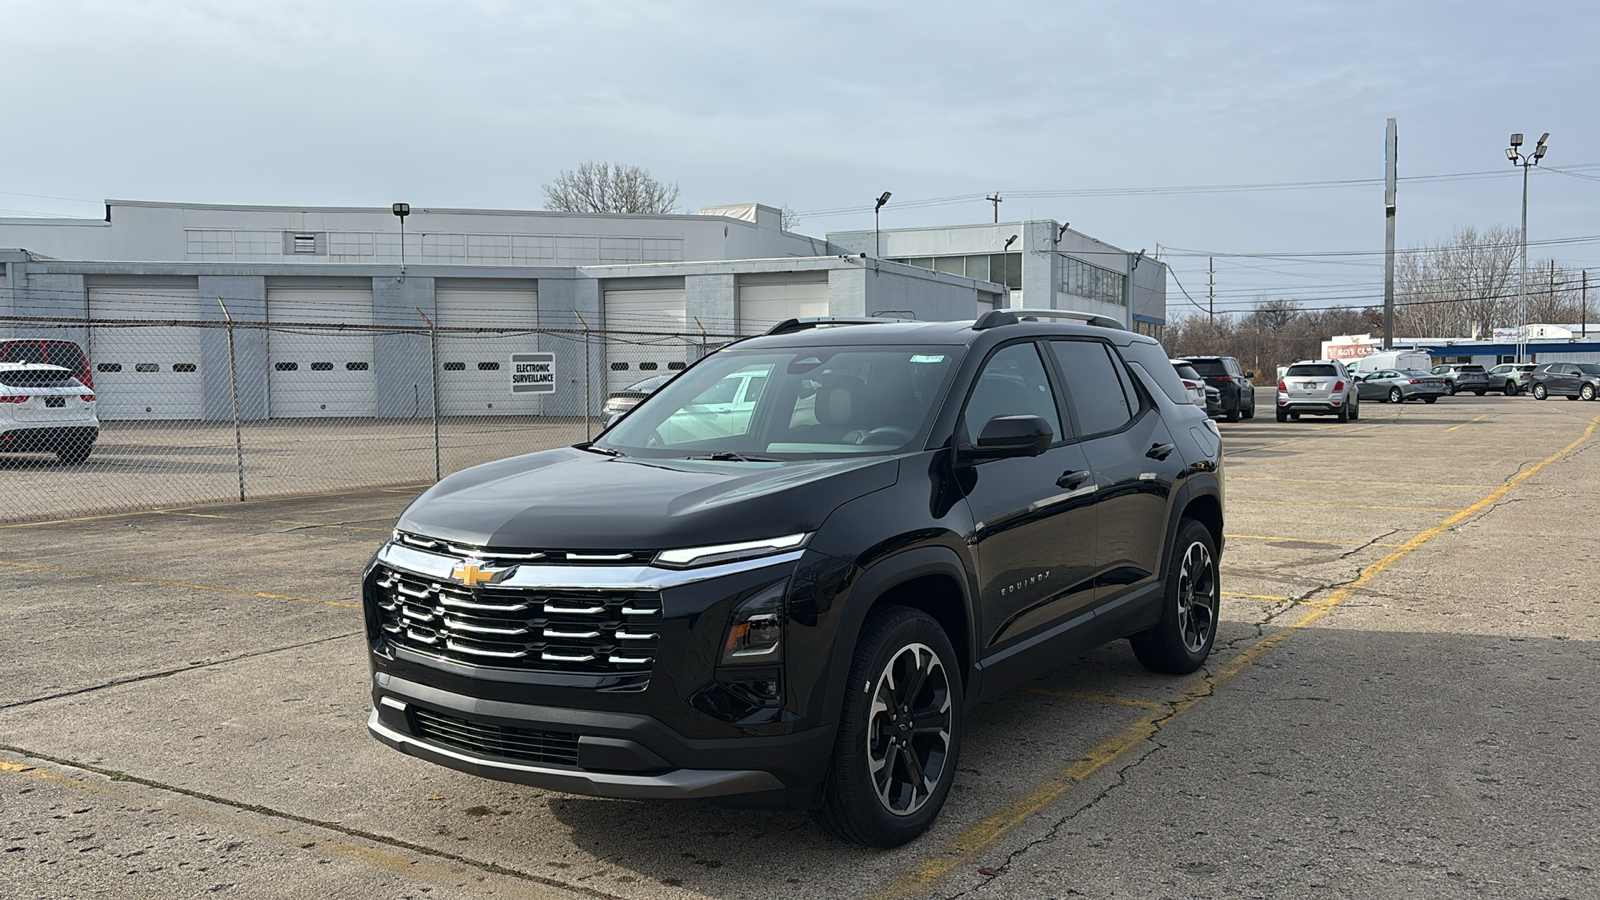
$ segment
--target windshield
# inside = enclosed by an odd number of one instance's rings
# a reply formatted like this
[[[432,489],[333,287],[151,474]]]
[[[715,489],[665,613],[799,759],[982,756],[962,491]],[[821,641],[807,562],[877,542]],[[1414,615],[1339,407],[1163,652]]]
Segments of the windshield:
[[[709,457],[736,460],[796,459],[895,452],[912,445],[925,432],[963,348],[961,347],[818,347],[758,352],[723,351],[701,362],[652,395],[606,432],[595,445],[631,455],[660,458]]]
[[[1327,364],[1298,364],[1289,367],[1286,374],[1290,376],[1302,376],[1313,377],[1326,376],[1330,377],[1338,374],[1334,366]]]

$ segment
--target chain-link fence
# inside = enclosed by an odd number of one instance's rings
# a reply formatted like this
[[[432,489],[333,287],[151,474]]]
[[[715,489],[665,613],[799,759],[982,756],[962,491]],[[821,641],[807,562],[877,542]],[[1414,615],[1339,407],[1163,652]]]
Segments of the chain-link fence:
[[[0,522],[22,522],[379,487],[421,488],[455,471],[499,458],[576,443],[598,434],[612,414],[645,396],[677,371],[735,336],[573,328],[441,327],[419,312],[417,326],[0,317],[0,483],[5,495]],[[62,365],[76,378],[49,388],[17,362]],[[99,429],[83,459],[85,428]]]

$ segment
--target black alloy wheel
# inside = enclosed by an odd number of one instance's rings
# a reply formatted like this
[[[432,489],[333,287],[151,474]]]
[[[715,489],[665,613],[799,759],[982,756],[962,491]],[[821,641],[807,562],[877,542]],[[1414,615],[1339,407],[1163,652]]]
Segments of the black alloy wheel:
[[[865,627],[851,669],[833,761],[816,819],[826,830],[845,841],[879,847],[894,847],[910,841],[927,829],[945,801],[953,781],[961,733],[963,696],[960,673],[953,668],[955,654],[941,626],[925,613],[905,607],[887,607],[875,613]]]
[[[1160,621],[1154,627],[1129,638],[1135,655],[1146,668],[1167,674],[1187,674],[1199,668],[1208,657],[1216,636],[1220,605],[1220,580],[1214,538],[1205,526],[1193,519],[1184,519],[1180,523],[1173,549]]]

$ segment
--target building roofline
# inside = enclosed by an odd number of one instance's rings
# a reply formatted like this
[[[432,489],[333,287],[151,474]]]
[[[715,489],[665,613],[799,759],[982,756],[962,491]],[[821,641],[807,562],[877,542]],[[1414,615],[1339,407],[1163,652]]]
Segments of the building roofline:
[[[577,213],[546,210],[427,207],[413,205],[410,214],[517,216],[533,216],[563,218],[587,218],[699,220],[729,222],[755,227],[755,223],[727,216],[692,213],[643,214],[619,213]],[[123,207],[261,212],[360,214],[392,214],[388,207],[289,205],[225,204],[108,199],[104,203],[109,207]],[[0,221],[31,223],[36,220],[5,219]],[[92,221],[87,219],[62,221]]]

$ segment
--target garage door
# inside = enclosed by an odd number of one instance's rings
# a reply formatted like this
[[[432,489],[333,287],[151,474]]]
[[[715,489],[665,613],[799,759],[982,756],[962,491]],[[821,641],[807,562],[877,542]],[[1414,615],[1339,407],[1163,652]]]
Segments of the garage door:
[[[326,325],[369,326],[373,323],[371,288],[268,287],[268,323],[281,326],[269,330],[269,414],[274,418],[353,416],[368,417],[374,415],[375,399],[372,331],[339,331]],[[310,327],[292,327],[303,323]]]
[[[825,316],[829,314],[827,281],[797,283],[743,284],[739,286],[738,309],[740,334],[759,334],[787,318]]]
[[[680,337],[686,330],[685,291],[681,288],[643,290],[607,290],[604,295],[606,327],[610,333],[606,339],[607,391],[615,391],[644,379],[682,369],[695,352],[688,342]]]
[[[435,296],[440,327],[526,329],[527,334],[487,332],[472,334],[441,333],[438,346],[440,409],[444,415],[478,415],[533,414],[539,411],[539,395],[510,393],[510,354],[537,351],[537,296],[533,287],[519,288],[453,287],[437,286]]]
[[[199,419],[202,412],[201,329],[165,325],[148,327],[96,327],[91,332],[89,352],[97,396],[97,414],[102,420]],[[92,319],[177,320],[198,318],[199,293],[197,288],[170,286],[89,286],[89,312]]]

